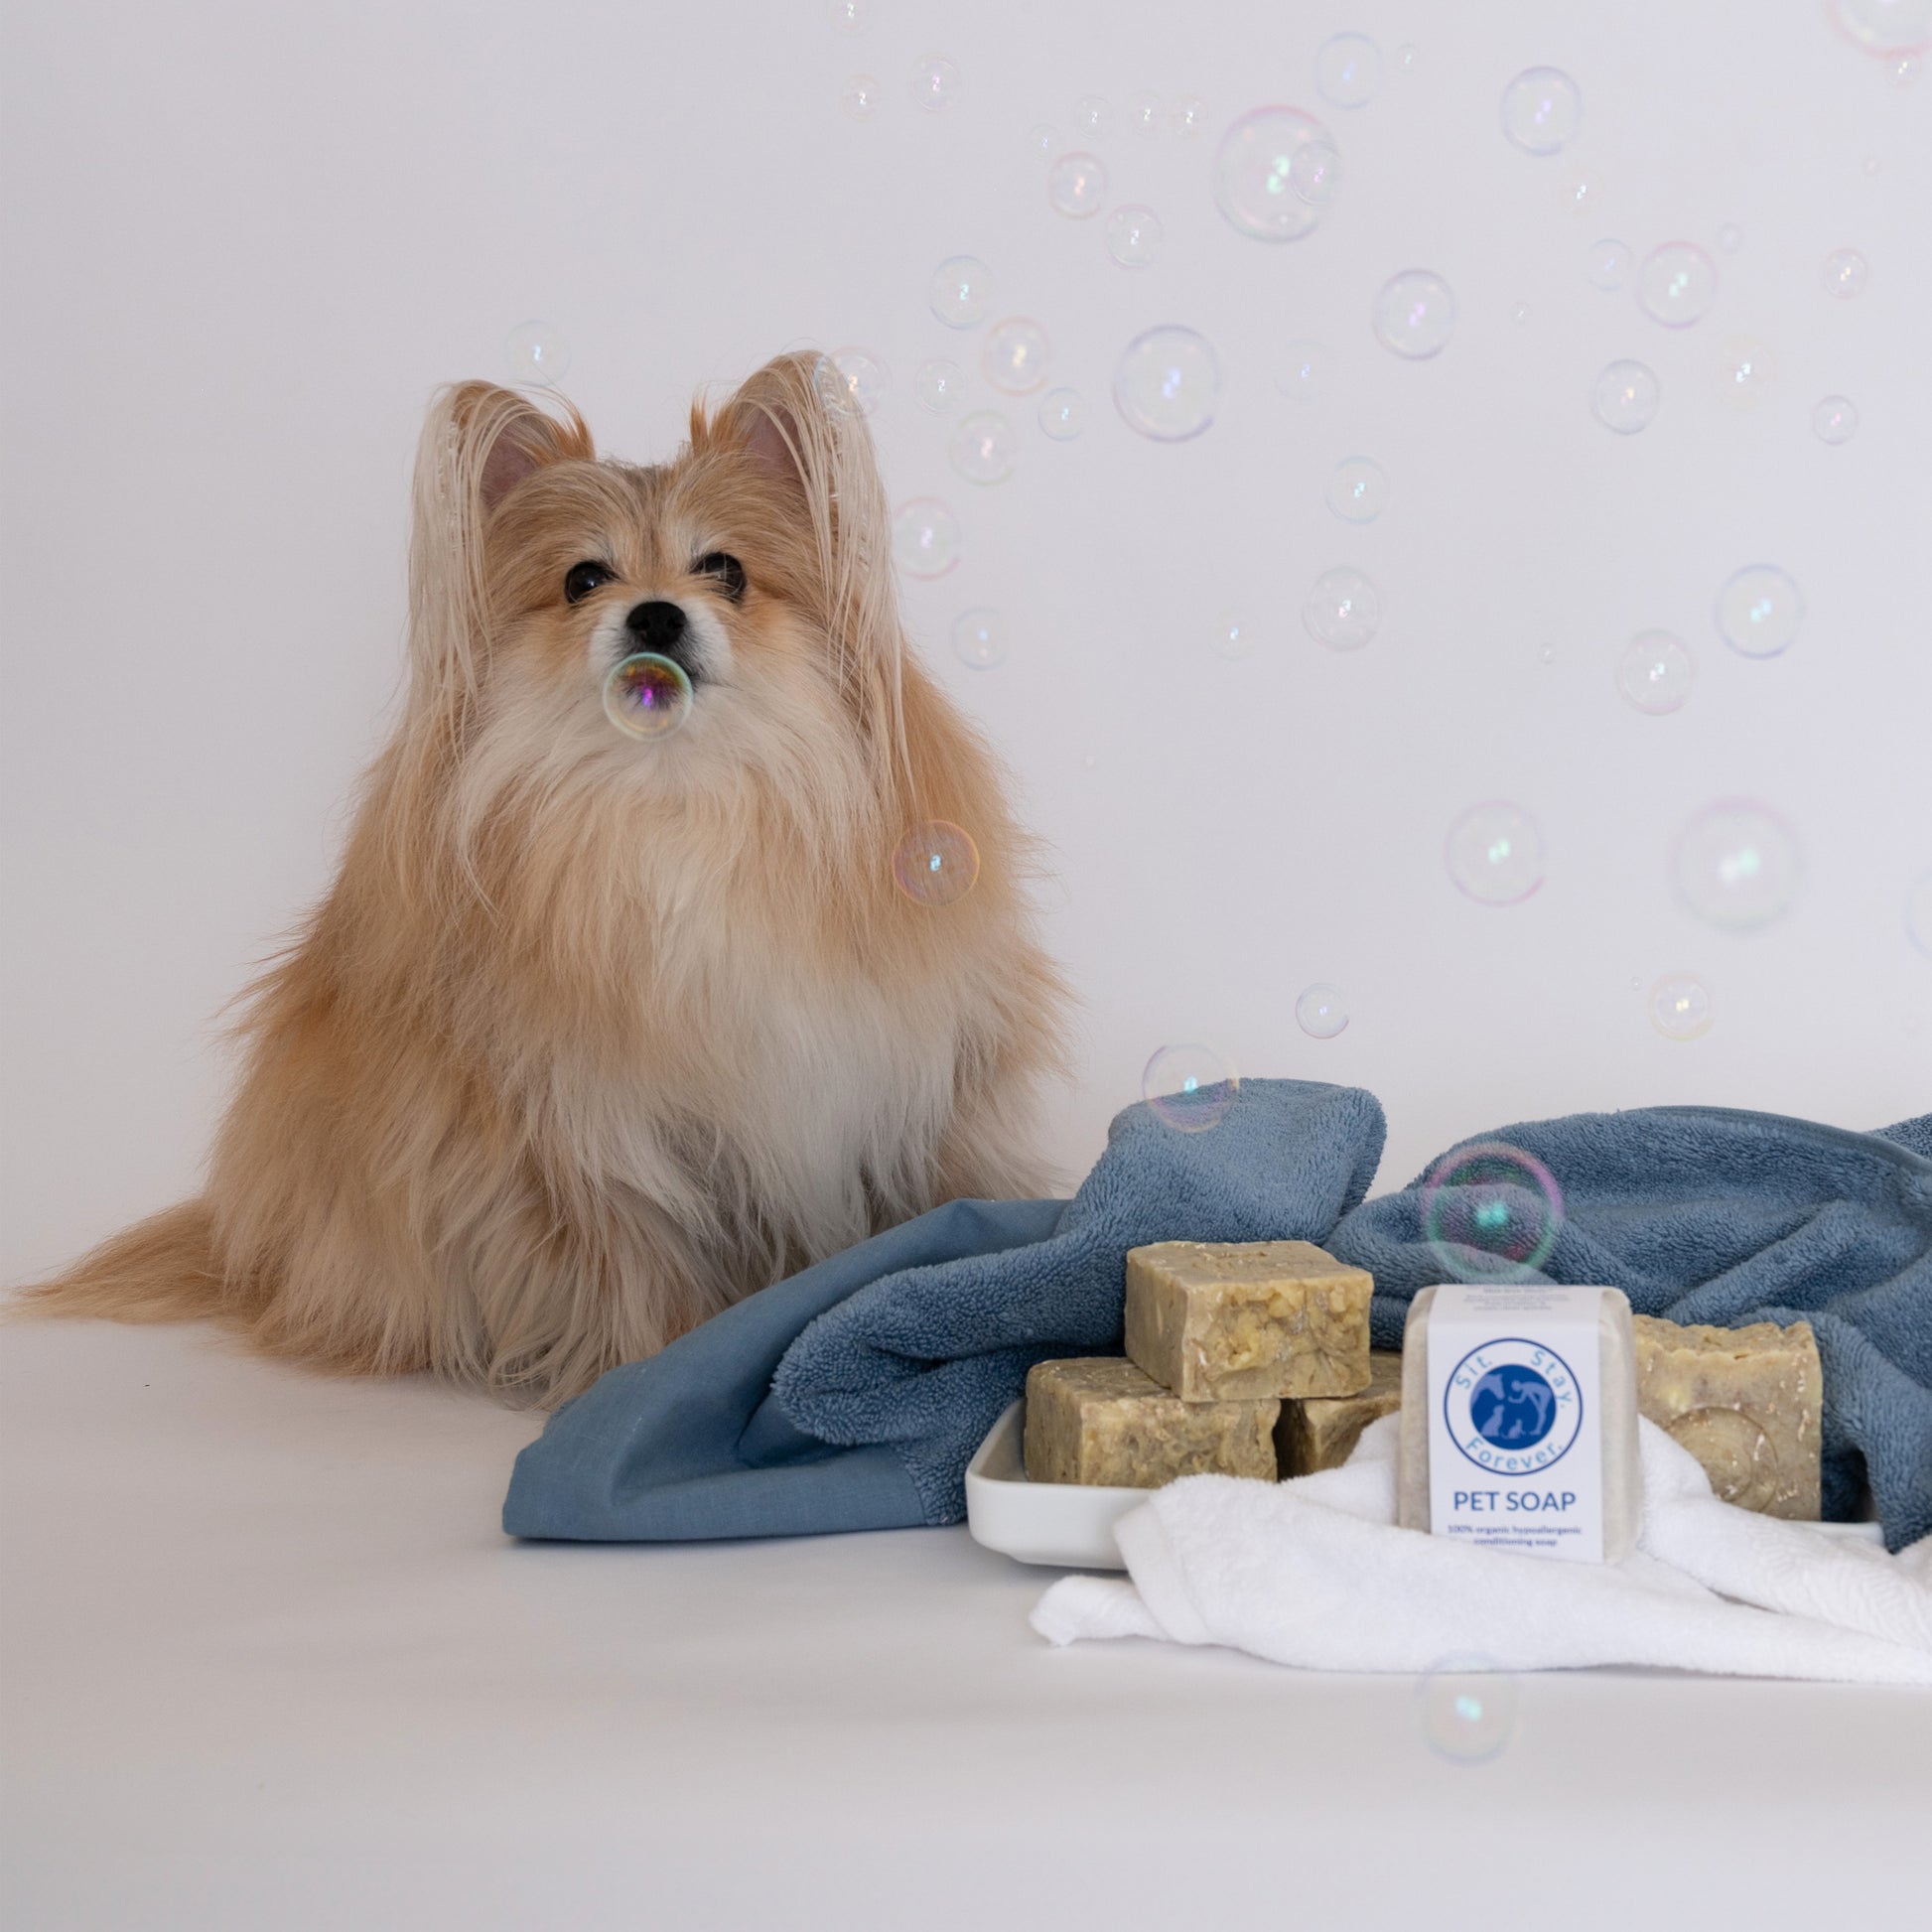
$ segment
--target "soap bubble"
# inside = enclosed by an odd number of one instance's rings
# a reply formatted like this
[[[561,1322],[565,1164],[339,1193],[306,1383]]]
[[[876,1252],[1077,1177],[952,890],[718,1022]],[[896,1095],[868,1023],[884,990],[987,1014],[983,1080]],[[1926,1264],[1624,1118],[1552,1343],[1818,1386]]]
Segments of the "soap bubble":
[[[1857,407],[1846,397],[1835,395],[1825,398],[1814,408],[1811,425],[1819,439],[1829,445],[1841,445],[1851,440],[1858,430],[1860,419]]]
[[[1877,55],[1900,55],[1932,43],[1932,0],[1832,0],[1832,12],[1840,28],[1861,46]]]
[[[1579,170],[1572,174],[1565,188],[1563,199],[1565,206],[1574,217],[1593,216],[1602,205],[1602,180],[1593,170]]]
[[[560,381],[572,361],[570,345],[560,331],[546,322],[532,320],[520,324],[508,332],[505,345],[507,359],[513,380],[521,384],[548,386]]]
[[[1824,286],[1829,293],[1841,299],[1853,299],[1863,290],[1869,280],[1869,268],[1864,258],[1853,249],[1839,249],[1827,257],[1823,270]]]
[[[1160,253],[1163,237],[1162,223],[1153,209],[1139,205],[1122,205],[1109,213],[1106,225],[1107,245],[1112,258],[1125,268],[1151,265]]]
[[[1238,659],[1251,654],[1257,640],[1256,626],[1248,614],[1242,610],[1230,608],[1219,612],[1214,619],[1209,634],[1210,646],[1218,656],[1229,659]]]
[[[1341,990],[1328,982],[1311,984],[1302,992],[1296,1003],[1296,1018],[1301,1029],[1311,1037],[1325,1039],[1337,1036],[1348,1025],[1349,1017]]]
[[[918,105],[930,112],[945,111],[954,105],[963,92],[963,77],[957,64],[943,53],[926,53],[915,63],[909,76],[910,91]]]
[[[1333,380],[1333,355],[1325,345],[1308,339],[1298,339],[1286,344],[1274,378],[1277,388],[1292,401],[1308,403],[1328,392]]]
[[[915,376],[915,389],[921,404],[933,413],[945,413],[957,402],[964,388],[966,376],[959,364],[947,358],[932,358],[921,364]]]
[[[1716,607],[1716,622],[1725,642],[1744,656],[1759,658],[1779,655],[1794,641],[1804,615],[1804,602],[1798,586],[1783,570],[1762,563],[1737,571],[1721,590]]]
[[[1004,661],[1007,651],[1007,624],[1000,613],[989,608],[978,608],[962,612],[953,624],[951,636],[954,651],[961,661],[975,668],[989,668]]]
[[[1082,97],[1075,107],[1075,125],[1082,134],[1095,139],[1105,138],[1113,132],[1114,114],[1110,102],[1102,96],[1088,95]]]
[[[1312,585],[1304,603],[1304,622],[1311,637],[1333,649],[1346,651],[1361,648],[1371,640],[1379,625],[1381,612],[1379,591],[1362,572],[1343,565],[1323,572]]]
[[[1144,333],[1127,345],[1117,369],[1114,384],[1115,405],[1130,428],[1154,441],[1173,442],[1188,440],[1204,432],[1213,421],[1223,385],[1219,358],[1212,345],[1195,331],[1178,325],[1162,325]]]
[[[956,517],[943,501],[928,496],[904,502],[895,514],[893,530],[893,552],[901,569],[909,576],[924,579],[936,578],[951,570],[959,559],[960,531]]]
[[[1717,375],[1720,394],[1733,407],[1746,409],[1758,407],[1770,392],[1777,378],[1777,363],[1774,350],[1760,340],[1746,336],[1732,336],[1725,339],[1720,347]]]
[[[1340,177],[1340,160],[1337,151],[1326,142],[1312,141],[1297,149],[1291,158],[1289,175],[1291,188],[1299,198],[1311,207],[1322,209],[1332,203],[1338,190]]]
[[[1048,392],[1039,405],[1038,422],[1043,432],[1054,441],[1069,441],[1082,434],[1086,421],[1086,406],[1082,397],[1071,388],[1057,388]]]
[[[1088,218],[1099,212],[1107,191],[1107,176],[1103,165],[1096,156],[1082,151],[1061,155],[1048,171],[1047,190],[1049,203],[1058,212],[1072,219]]]
[[[1546,854],[1540,830],[1523,808],[1509,801],[1491,800],[1473,806],[1455,819],[1445,840],[1445,860],[1452,881],[1466,896],[1486,905],[1501,906],[1520,902],[1535,893],[1543,883]]]
[[[1160,1047],[1147,1064],[1143,1078],[1143,1095],[1156,1118],[1179,1132],[1200,1133],[1217,1126],[1239,1094],[1239,1078],[1232,1066],[1210,1047],[1196,1042]]]
[[[829,412],[843,416],[869,416],[874,412],[890,384],[885,364],[867,349],[849,345],[819,357],[814,370],[815,387]]]
[[[1586,256],[1586,276],[1592,286],[1603,292],[1613,292],[1622,288],[1628,278],[1633,257],[1630,248],[1618,238],[1605,237],[1592,243]]]
[[[1180,138],[1192,138],[1204,130],[1207,118],[1207,104],[1197,96],[1188,95],[1177,98],[1172,110],[1171,118],[1174,133]]]
[[[847,117],[856,121],[869,120],[876,112],[882,99],[883,89],[879,78],[871,73],[859,72],[848,75],[841,85],[839,103],[841,110]]]
[[[1616,662],[1615,677],[1618,691],[1634,708],[1648,715],[1666,715],[1681,709],[1688,699],[1695,677],[1695,661],[1689,649],[1672,634],[1659,628],[1638,633],[1625,644]]]
[[[1665,327],[1682,328],[1695,324],[1708,308],[1717,290],[1716,268],[1706,251],[1689,241],[1675,241],[1661,245],[1645,258],[1638,275],[1638,302],[1647,314]]]
[[[1560,152],[1575,136],[1581,121],[1582,105],[1580,91],[1568,75],[1552,68],[1533,68],[1518,74],[1507,86],[1500,105],[1503,131],[1516,146],[1533,155],[1546,157]]]
[[[980,856],[972,837],[958,825],[942,820],[928,820],[914,826],[899,840],[891,858],[895,883],[905,897],[922,905],[937,906],[955,903],[972,889],[980,871]]]
[[[1381,514],[1388,502],[1389,486],[1387,475],[1378,463],[1363,457],[1351,457],[1340,463],[1332,474],[1324,491],[1325,501],[1333,513],[1344,520],[1361,523],[1372,521]]]
[[[1666,1038],[1682,1041],[1696,1039],[1708,1032],[1715,1018],[1714,1002],[1708,990],[1699,979],[1689,973],[1673,973],[1658,980],[1650,990],[1648,1005],[1652,1027]]]
[[[1716,238],[1717,245],[1722,252],[1734,253],[1742,246],[1743,235],[1741,227],[1735,222],[1725,222],[1718,231]]]
[[[1908,890],[1904,918],[1907,935],[1913,944],[1928,957],[1932,957],[1932,870],[1919,877]]]
[[[992,274],[986,263],[968,254],[947,258],[935,271],[929,284],[928,301],[933,315],[949,328],[969,329],[983,320],[991,300]]]
[[[1317,52],[1315,66],[1316,86],[1324,98],[1345,109],[1359,107],[1369,100],[1379,84],[1381,69],[1380,53],[1373,42],[1361,34],[1342,33],[1328,39]]]
[[[1417,1693],[1419,1717],[1425,1740],[1438,1755],[1463,1765],[1481,1764],[1495,1758],[1509,1742],[1515,1723],[1516,1692],[1514,1683],[1494,1660],[1480,1655],[1458,1654],[1438,1661],[1421,1680]]]
[[[1042,326],[1028,318],[1016,317],[1004,320],[991,330],[982,352],[982,368],[989,381],[997,388],[1011,395],[1026,395],[1043,386],[1050,357],[1050,345]]]
[[[1150,92],[1141,92],[1131,97],[1127,105],[1127,120],[1130,130],[1145,138],[1157,138],[1160,132],[1163,118],[1160,97]]]
[[[1552,1172],[1532,1154],[1505,1142],[1490,1141],[1466,1144],[1443,1158],[1422,1184],[1419,1207],[1422,1233],[1446,1279],[1477,1283],[1519,1283],[1536,1276],[1555,1250],[1564,1222],[1564,1196]]]
[[[863,31],[869,25],[871,13],[870,0],[828,0],[827,10],[828,18],[836,31],[849,35]]]
[[[1027,138],[1027,146],[1041,160],[1049,160],[1063,151],[1064,143],[1058,130],[1051,123],[1035,123],[1029,131]]]
[[[1379,293],[1374,304],[1373,325],[1376,338],[1393,352],[1411,359],[1424,359],[1439,353],[1450,337],[1456,321],[1456,302],[1447,283],[1432,272],[1413,268],[1391,278]]]
[[[1678,897],[1694,914],[1725,930],[1749,931],[1773,920],[1787,908],[1801,882],[1802,860],[1796,834],[1773,810],[1749,800],[1727,799],[1706,808],[1687,825],[1673,848],[1672,871]]]
[[[665,738],[685,724],[692,706],[692,685],[686,672],[675,661],[655,653],[639,651],[614,665],[603,682],[603,706],[609,721],[627,736],[640,740]]]
[[[1314,142],[1333,147],[1326,130],[1314,118],[1291,106],[1266,106],[1235,120],[1223,137],[1215,160],[1214,183],[1216,202],[1225,218],[1242,233],[1258,239],[1281,241],[1305,236],[1318,224],[1322,209],[1296,193],[1292,175],[1296,152]]]
[[[1625,359],[1608,364],[1596,377],[1591,390],[1591,408],[1599,423],[1624,436],[1642,431],[1654,417],[1660,400],[1660,387],[1656,373],[1640,361]]]
[[[1397,48],[1394,64],[1399,71],[1409,73],[1416,70],[1420,58],[1419,51],[1414,44],[1405,43]]]
[[[965,480],[979,485],[997,484],[1012,476],[1018,457],[1018,437],[1007,418],[995,411],[976,411],[963,418],[950,438],[949,453],[953,469]]]

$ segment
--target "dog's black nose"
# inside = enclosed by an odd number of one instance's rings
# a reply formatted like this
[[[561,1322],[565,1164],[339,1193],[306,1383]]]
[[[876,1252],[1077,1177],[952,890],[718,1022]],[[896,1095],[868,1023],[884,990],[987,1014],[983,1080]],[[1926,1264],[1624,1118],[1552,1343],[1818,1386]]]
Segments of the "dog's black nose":
[[[678,659],[677,646],[684,635],[687,624],[685,612],[677,603],[654,599],[633,607],[626,616],[625,627],[635,641],[635,648]]]

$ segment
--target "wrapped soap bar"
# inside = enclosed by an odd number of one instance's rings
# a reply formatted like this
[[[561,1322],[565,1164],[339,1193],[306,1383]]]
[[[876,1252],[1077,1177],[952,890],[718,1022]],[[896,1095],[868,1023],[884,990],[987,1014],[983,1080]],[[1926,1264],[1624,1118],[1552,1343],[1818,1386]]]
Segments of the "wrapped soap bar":
[[[1135,1363],[1185,1402],[1348,1395],[1369,1384],[1368,1312],[1373,1284],[1367,1271],[1345,1265],[1308,1242],[1212,1243],[1170,1241],[1129,1250],[1126,1267],[1125,1349]]]
[[[1639,1411],[1690,1450],[1704,1466],[1720,1499],[1771,1516],[1817,1521],[1821,1506],[1822,1372],[1816,1342],[1808,1322],[1782,1327],[1768,1321],[1735,1328],[1686,1325],[1638,1314],[1633,1322]]]
[[[1023,1458],[1032,1481],[1154,1488],[1187,1474],[1212,1473],[1276,1479],[1273,1431],[1280,1407],[1273,1399],[1186,1405],[1122,1357],[1057,1359],[1035,1365],[1027,1379]]]
[[[1279,1474],[1285,1479],[1344,1465],[1365,1428],[1401,1406],[1403,1362],[1400,1352],[1375,1350],[1370,1353],[1370,1380],[1367,1387],[1354,1395],[1284,1401],[1275,1432]]]
[[[1614,1288],[1457,1285],[1427,1288],[1414,1297],[1406,1322],[1398,1465],[1398,1523],[1467,1543],[1574,1561],[1617,1561],[1632,1548],[1640,1525],[1641,1494],[1632,1319],[1626,1298]]]

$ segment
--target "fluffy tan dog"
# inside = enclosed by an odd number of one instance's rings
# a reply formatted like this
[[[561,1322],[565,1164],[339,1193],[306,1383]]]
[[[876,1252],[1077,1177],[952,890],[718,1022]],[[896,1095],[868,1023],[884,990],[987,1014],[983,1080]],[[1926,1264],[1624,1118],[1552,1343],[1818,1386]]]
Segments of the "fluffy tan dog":
[[[1035,942],[1022,884],[1028,858],[990,753],[907,650],[897,611],[886,505],[867,429],[808,355],[763,367],[714,416],[694,406],[689,446],[658,468],[597,461],[583,421],[481,382],[452,387],[431,410],[417,461],[411,575],[411,676],[405,716],[371,770],[335,887],[252,996],[243,1078],[214,1145],[204,1195],[131,1228],[26,1299],[26,1311],[152,1320],[222,1314],[265,1350],[347,1371],[437,1370],[529,1402],[561,1400],[786,1273],[951,1197],[1043,1192],[1033,1131],[1036,1086],[1059,1063],[1064,988]],[[643,744],[616,731],[601,705],[610,666],[640,648],[674,658],[693,685],[686,724]],[[982,857],[977,886],[954,903],[921,903],[896,888],[892,856],[905,834],[934,820],[968,828]]]

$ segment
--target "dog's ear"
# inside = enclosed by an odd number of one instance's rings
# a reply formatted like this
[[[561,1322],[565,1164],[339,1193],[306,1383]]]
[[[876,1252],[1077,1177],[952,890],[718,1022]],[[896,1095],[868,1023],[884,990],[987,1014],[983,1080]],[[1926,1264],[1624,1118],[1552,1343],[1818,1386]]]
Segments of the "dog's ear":
[[[410,645],[413,699],[454,728],[476,686],[482,638],[486,626],[483,537],[488,516],[518,484],[551,463],[593,459],[595,452],[588,430],[573,407],[559,399],[561,416],[550,414],[527,396],[477,380],[446,387],[431,406],[418,448],[413,490],[413,524],[410,563]]]

